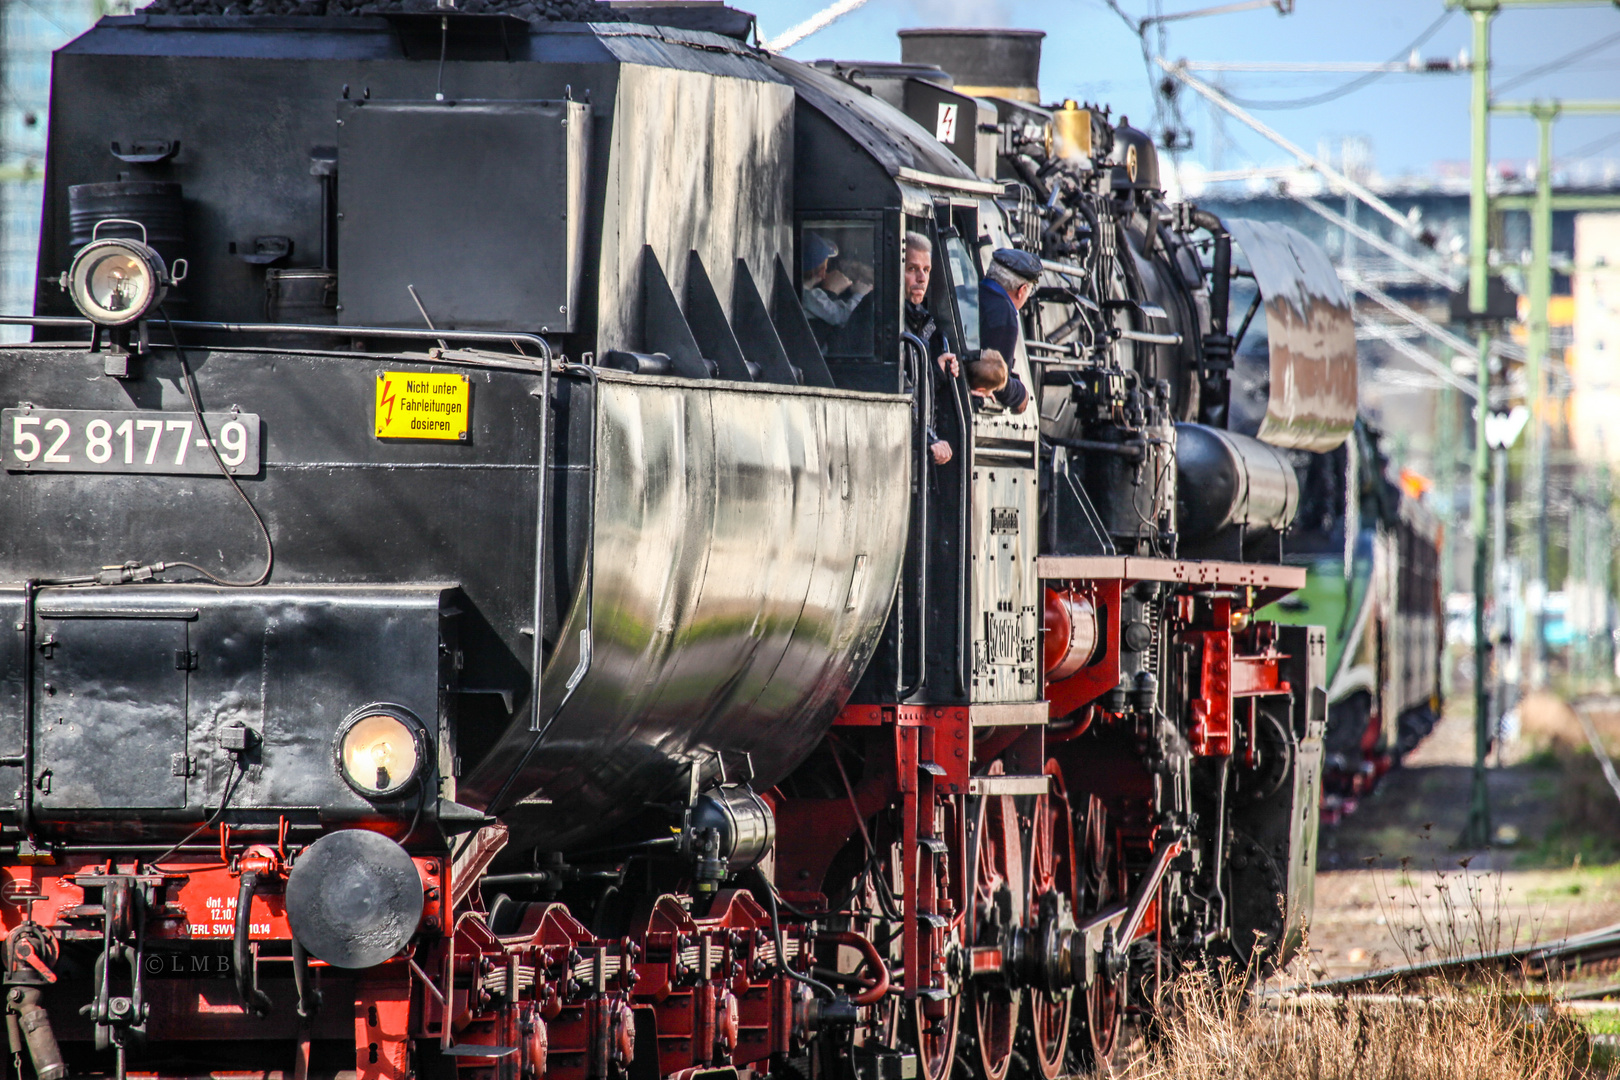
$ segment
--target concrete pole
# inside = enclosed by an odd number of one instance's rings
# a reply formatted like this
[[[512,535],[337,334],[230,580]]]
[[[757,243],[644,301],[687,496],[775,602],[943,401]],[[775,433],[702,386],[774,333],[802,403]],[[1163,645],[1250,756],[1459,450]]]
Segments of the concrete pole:
[[[1509,594],[1506,551],[1507,545],[1506,510],[1507,450],[1504,445],[1492,449],[1494,472],[1492,483],[1492,500],[1493,562],[1498,602],[1496,607],[1492,633],[1495,695],[1494,736],[1497,741],[1497,762],[1501,764],[1501,741],[1503,733],[1503,718],[1507,705],[1506,671],[1507,667],[1503,643],[1507,634],[1510,613],[1506,604],[1499,601]]]
[[[1490,461],[1485,422],[1490,410],[1490,334],[1483,319],[1488,295],[1489,196],[1487,178],[1489,142],[1489,68],[1490,20],[1497,6],[1494,0],[1469,0],[1468,7],[1473,26],[1473,60],[1471,106],[1471,176],[1469,308],[1478,319],[1476,379],[1477,389],[1470,532],[1474,541],[1474,645],[1475,749],[1469,816],[1460,841],[1464,848],[1486,847],[1492,836],[1487,782],[1486,761],[1492,725],[1486,609],[1489,597],[1488,500]]]
[[[1539,145],[1535,201],[1532,216],[1532,263],[1529,278],[1529,314],[1526,383],[1530,414],[1526,502],[1537,508],[1535,548],[1529,593],[1533,600],[1528,616],[1532,648],[1529,683],[1533,690],[1546,685],[1545,603],[1548,586],[1548,499],[1546,362],[1548,357],[1551,278],[1550,262],[1552,223],[1552,128],[1560,110],[1557,103],[1535,103],[1531,111],[1538,125]]]

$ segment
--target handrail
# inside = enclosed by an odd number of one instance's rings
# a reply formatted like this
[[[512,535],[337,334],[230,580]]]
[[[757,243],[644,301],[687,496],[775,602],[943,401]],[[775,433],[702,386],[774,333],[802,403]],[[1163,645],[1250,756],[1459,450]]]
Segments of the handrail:
[[[543,355],[538,359],[521,357],[537,368],[555,359],[551,344],[537,334],[521,332],[416,329],[412,328],[283,323],[239,323],[219,321],[173,320],[172,325],[177,328],[248,334],[302,334],[341,338],[379,338],[387,340],[453,340],[470,342],[507,343],[525,342],[537,346]],[[39,327],[84,328],[96,331],[99,327],[89,319],[76,317],[0,315],[0,325],[26,325]]]
[[[961,433],[962,444],[958,469],[959,477],[959,493],[957,510],[958,540],[956,563],[958,582],[957,611],[957,654],[955,666],[955,689],[959,699],[965,699],[967,691],[967,672],[972,658],[971,591],[970,566],[972,502],[972,474],[976,453],[971,407],[966,400],[968,393],[965,380],[953,377],[950,381],[952,399]]]
[[[587,548],[583,562],[585,626],[579,634],[580,658],[566,682],[562,698],[542,722],[541,702],[544,616],[542,587],[537,579],[536,587],[535,641],[532,680],[532,715],[530,728],[534,736],[504,782],[487,804],[486,812],[499,815],[504,809],[502,803],[589,671],[594,647],[594,549],[596,513],[597,438],[593,420],[588,467],[591,488],[588,504]],[[600,410],[596,368],[580,365],[570,370],[587,378],[591,385],[592,410]],[[546,540],[543,529],[547,512],[542,506],[539,517],[543,532],[537,542],[536,575],[543,575],[543,550]],[[543,462],[542,474],[550,472],[549,464]],[[549,396],[545,399],[544,408],[550,412]]]
[[[915,634],[917,643],[915,677],[897,688],[897,701],[903,702],[917,693],[926,681],[927,661],[927,605],[929,574],[927,534],[928,524],[928,468],[930,457],[928,429],[932,411],[932,380],[926,343],[908,331],[901,334],[901,341],[911,371],[913,399],[917,414],[913,440],[914,476],[913,510],[909,541],[917,574]],[[912,635],[912,626],[902,625],[900,660],[903,679],[907,641]]]

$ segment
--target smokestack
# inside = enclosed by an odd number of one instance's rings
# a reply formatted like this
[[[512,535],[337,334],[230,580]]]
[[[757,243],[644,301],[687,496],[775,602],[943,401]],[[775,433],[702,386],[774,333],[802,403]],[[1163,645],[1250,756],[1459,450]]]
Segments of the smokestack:
[[[1040,101],[1038,86],[1041,42],[1046,33],[1036,30],[941,28],[899,30],[903,64],[935,64],[953,77],[956,91],[971,96],[1000,98],[1034,104]]]

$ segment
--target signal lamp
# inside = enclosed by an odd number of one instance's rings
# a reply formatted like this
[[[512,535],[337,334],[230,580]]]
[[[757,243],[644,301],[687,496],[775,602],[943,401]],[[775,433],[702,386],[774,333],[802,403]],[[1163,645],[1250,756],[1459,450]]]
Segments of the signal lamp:
[[[337,765],[345,781],[358,793],[370,799],[383,799],[403,794],[418,781],[425,759],[423,730],[407,712],[390,707],[369,706],[352,715],[340,730],[337,742]]]
[[[69,270],[62,276],[61,283],[80,312],[94,323],[108,327],[124,326],[143,318],[165,298],[168,288],[186,278],[186,260],[177,259],[172,274],[160,255],[145,242],[146,230],[140,223],[118,219],[109,219],[97,223],[91,242],[76,254]],[[141,228],[142,241],[121,237],[97,238],[100,228],[110,224],[135,225]]]

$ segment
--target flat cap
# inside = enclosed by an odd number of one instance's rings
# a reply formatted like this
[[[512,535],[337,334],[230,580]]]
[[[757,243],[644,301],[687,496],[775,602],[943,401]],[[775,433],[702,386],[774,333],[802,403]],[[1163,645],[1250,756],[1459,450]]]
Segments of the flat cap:
[[[807,274],[821,264],[838,255],[839,249],[835,244],[817,232],[807,230],[803,235],[802,270]]]
[[[992,260],[1015,274],[1031,282],[1038,282],[1043,270],[1040,259],[1032,253],[1012,248],[1001,248],[993,252]]]

